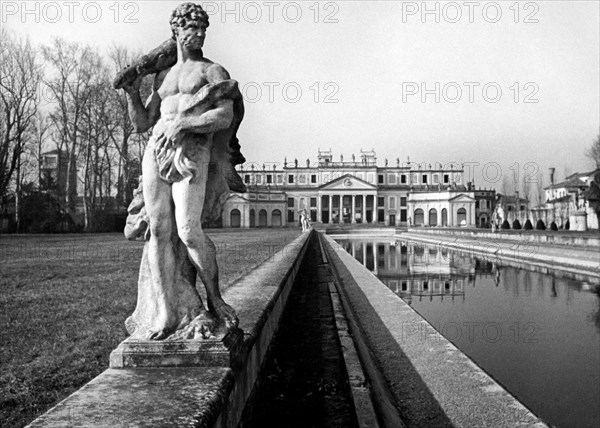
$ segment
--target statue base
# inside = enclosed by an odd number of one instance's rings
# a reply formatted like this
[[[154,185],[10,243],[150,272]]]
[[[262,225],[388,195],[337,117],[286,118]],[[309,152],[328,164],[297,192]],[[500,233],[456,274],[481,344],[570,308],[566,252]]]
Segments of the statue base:
[[[122,342],[110,355],[110,368],[161,367],[214,367],[218,366],[227,367],[231,366],[233,360],[239,352],[243,339],[243,332],[239,329],[232,329],[222,339],[170,340],[157,341],[129,338]]]

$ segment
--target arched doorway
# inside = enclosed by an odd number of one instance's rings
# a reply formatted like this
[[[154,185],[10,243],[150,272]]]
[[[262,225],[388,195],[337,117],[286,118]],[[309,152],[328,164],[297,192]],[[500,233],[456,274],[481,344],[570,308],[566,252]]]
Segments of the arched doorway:
[[[280,210],[276,209],[272,211],[272,220],[271,222],[273,227],[281,227],[282,225],[282,215]]]
[[[444,207],[444,209],[442,209],[442,226],[446,227],[447,225],[448,227],[448,218],[447,211]]]
[[[438,221],[437,214],[437,210],[435,209],[430,209],[429,212],[429,226],[437,226],[438,224],[437,219]]]
[[[250,210],[249,219],[249,226],[252,227],[256,227],[256,225],[255,210],[253,209]]]
[[[230,226],[233,228],[239,228],[241,225],[241,214],[239,210],[237,209],[233,209],[230,214]]]
[[[258,226],[261,227],[267,227],[267,211],[263,209],[262,208],[259,212],[259,219]]]
[[[422,209],[418,209],[414,211],[414,222],[415,226],[423,225],[424,223],[424,213]]]
[[[461,208],[457,210],[457,223],[459,226],[466,225],[467,225],[466,209],[462,208]]]

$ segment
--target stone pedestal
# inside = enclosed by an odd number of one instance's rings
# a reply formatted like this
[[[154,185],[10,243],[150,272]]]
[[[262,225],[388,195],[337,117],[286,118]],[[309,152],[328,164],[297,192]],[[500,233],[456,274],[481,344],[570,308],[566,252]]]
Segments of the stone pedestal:
[[[129,338],[122,342],[110,355],[110,368],[161,367],[228,367],[239,352],[243,339],[243,332],[239,329],[229,331],[222,339],[184,340],[168,340],[160,341]]]

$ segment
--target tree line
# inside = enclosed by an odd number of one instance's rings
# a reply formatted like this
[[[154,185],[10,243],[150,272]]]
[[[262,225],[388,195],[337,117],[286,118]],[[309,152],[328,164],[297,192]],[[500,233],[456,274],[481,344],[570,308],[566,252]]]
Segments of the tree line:
[[[23,231],[24,216],[36,210],[36,204],[24,206],[27,198],[33,195],[52,195],[53,200],[68,217],[75,218],[77,197],[82,205],[83,229],[88,232],[102,229],[102,212],[123,210],[130,202],[141,171],[141,158],[149,135],[135,133],[127,111],[127,102],[124,92],[115,90],[111,84],[116,72],[132,62],[140,54],[118,45],[113,45],[103,53],[91,46],[56,38],[46,44],[35,46],[29,40],[2,28],[0,32],[0,194],[5,208],[8,198],[14,197],[16,213],[16,231]],[[66,172],[66,181],[59,190],[56,177],[49,176],[43,167],[43,153],[58,149]],[[141,93],[147,95],[151,91],[146,81]],[[48,208],[40,204],[38,211]]]

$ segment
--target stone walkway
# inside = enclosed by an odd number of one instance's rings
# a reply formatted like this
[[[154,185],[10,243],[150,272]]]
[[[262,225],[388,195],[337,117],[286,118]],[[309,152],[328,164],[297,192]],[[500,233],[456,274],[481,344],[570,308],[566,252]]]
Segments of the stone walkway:
[[[483,255],[496,257],[500,260],[531,264],[551,270],[560,270],[600,278],[600,253],[594,249],[585,249],[581,247],[574,247],[556,246],[548,244],[526,242],[522,243],[499,239],[488,239],[460,237],[451,234],[445,235],[433,235],[410,232],[396,234],[398,239],[407,239],[473,253],[477,255]]]

